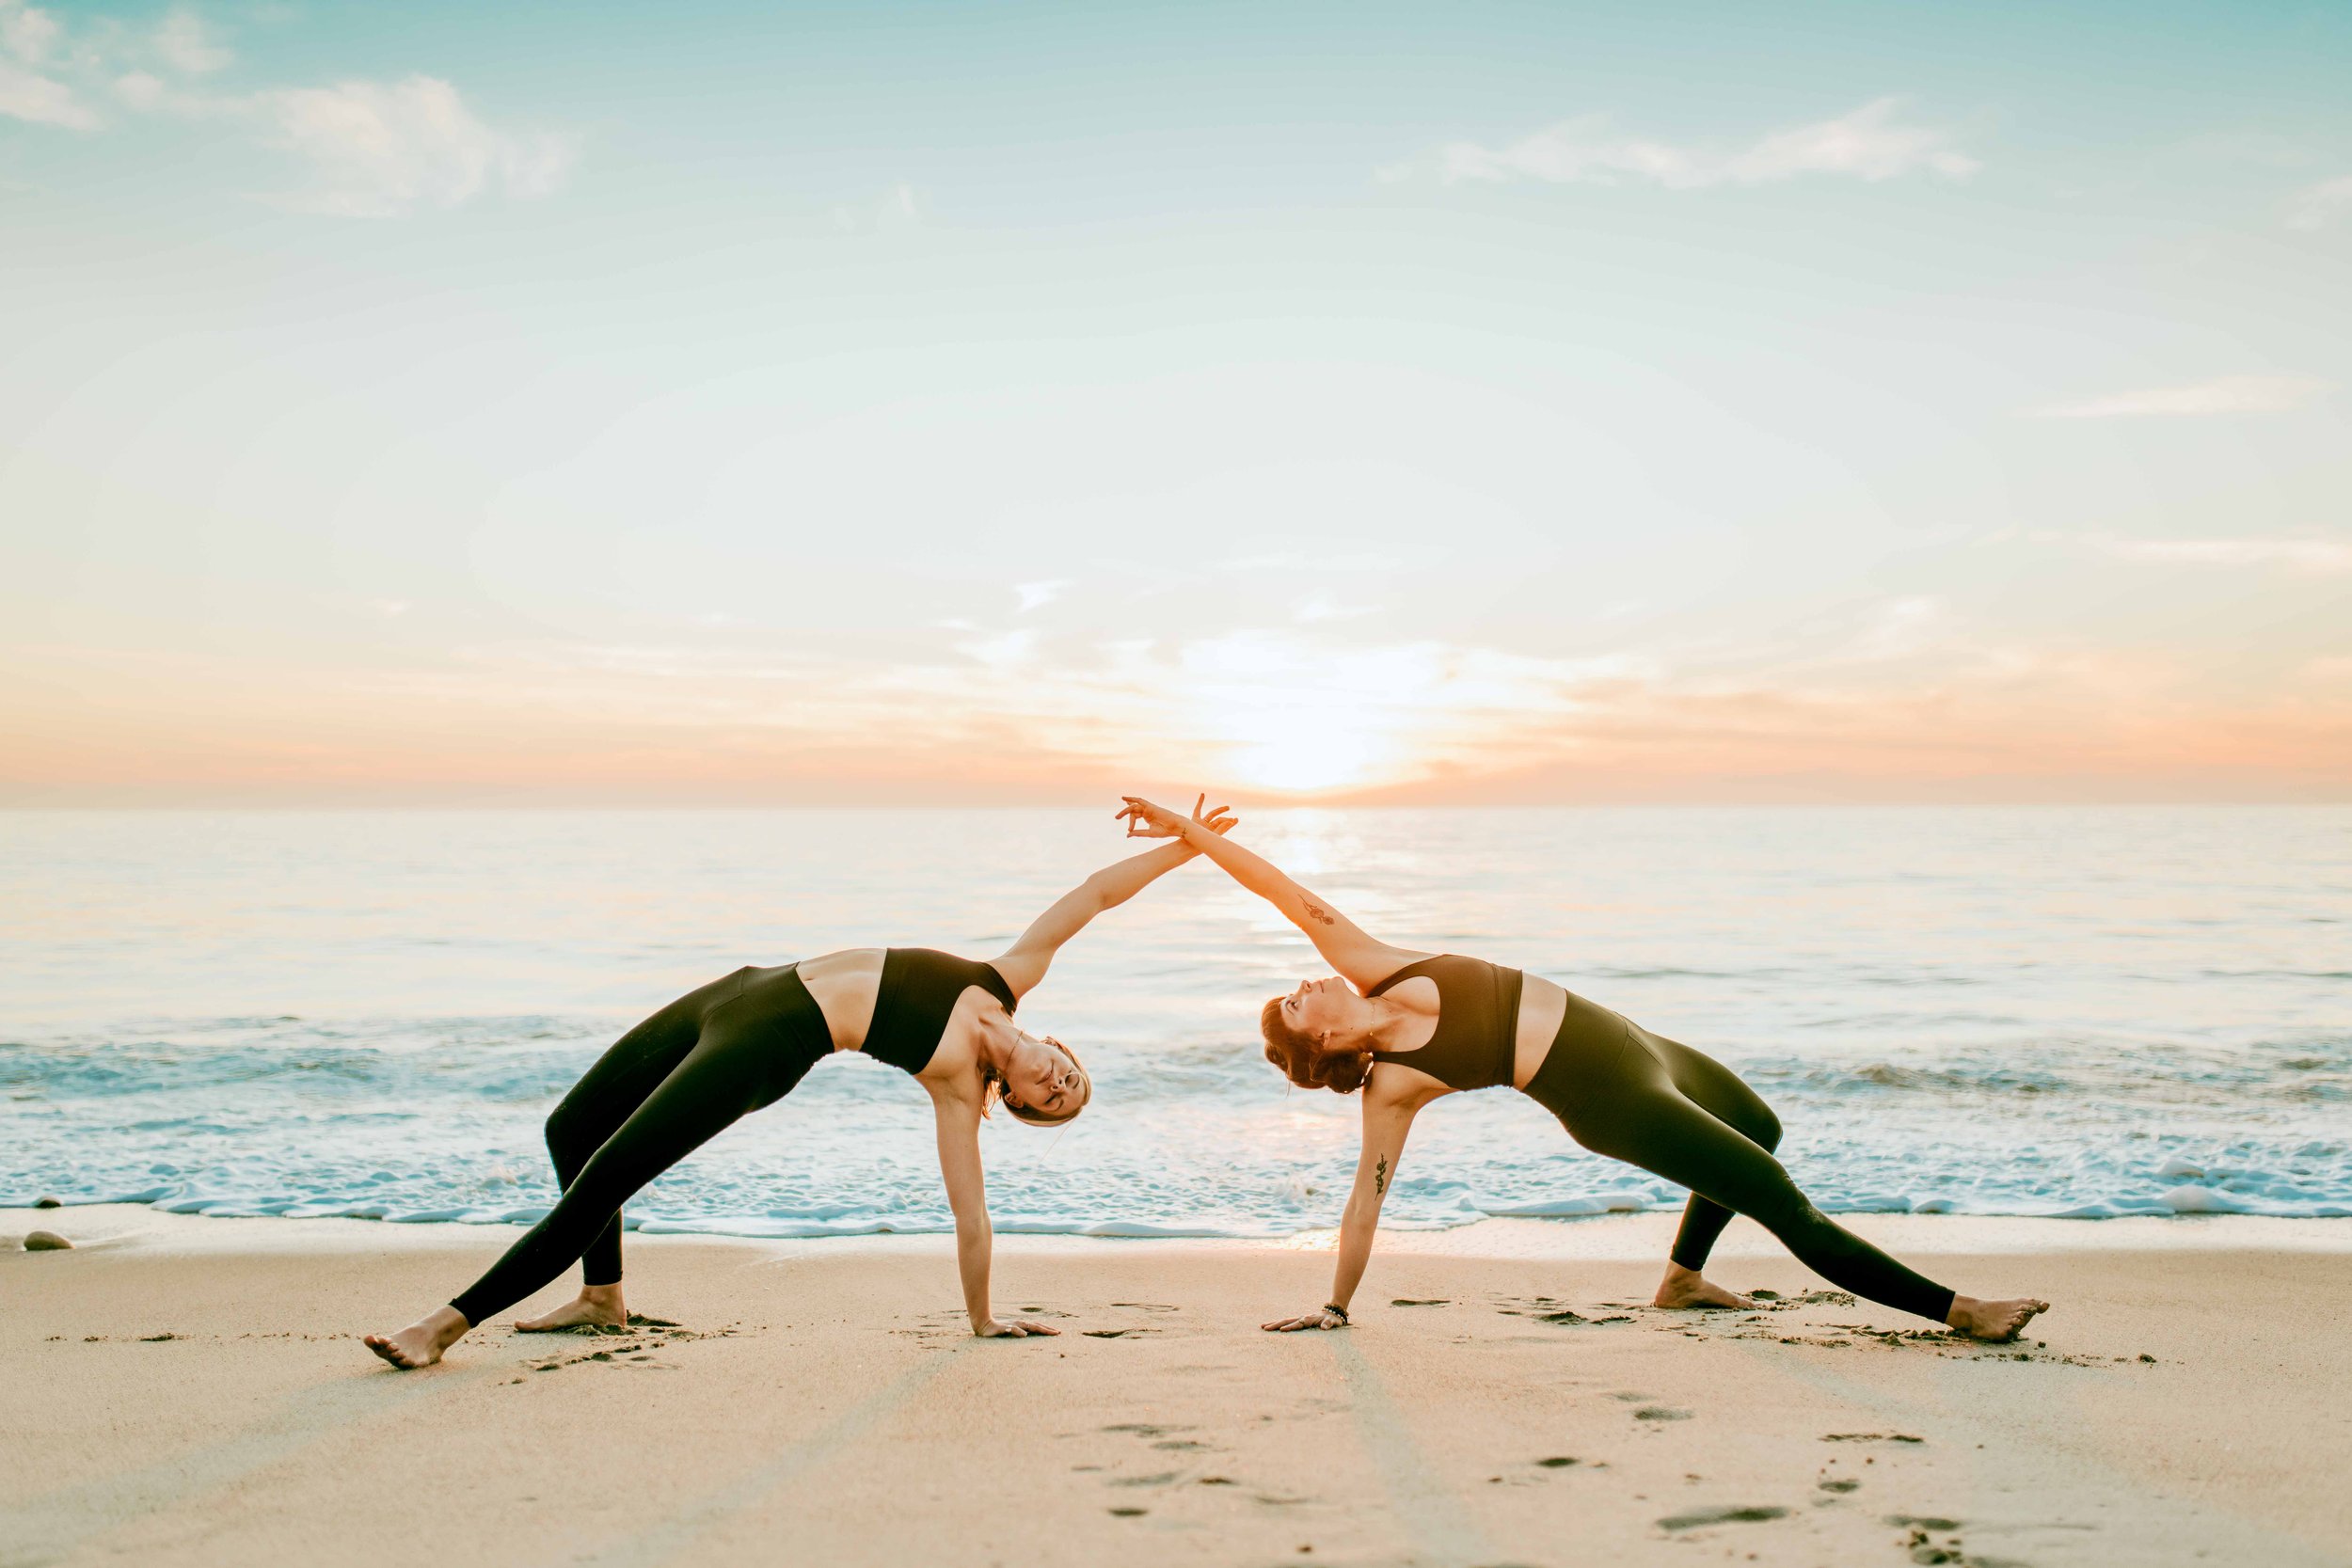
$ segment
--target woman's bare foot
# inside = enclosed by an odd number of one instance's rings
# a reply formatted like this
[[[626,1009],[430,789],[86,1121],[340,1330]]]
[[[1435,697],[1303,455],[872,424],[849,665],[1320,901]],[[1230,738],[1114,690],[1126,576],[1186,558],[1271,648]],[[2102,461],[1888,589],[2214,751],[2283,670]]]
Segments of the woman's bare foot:
[[[1654,1298],[1653,1305],[1659,1307],[1743,1309],[1756,1307],[1756,1302],[1707,1280],[1699,1272],[1670,1262],[1665,1275]]]
[[[517,1321],[514,1326],[520,1332],[551,1332],[580,1326],[625,1326],[628,1319],[618,1282],[610,1285],[585,1286],[578,1298],[554,1311],[534,1319]]]
[[[467,1333],[471,1325],[453,1307],[445,1306],[395,1335],[364,1335],[363,1341],[370,1350],[396,1368],[411,1370],[431,1366],[440,1360],[444,1352]]]
[[[1989,1301],[1956,1295],[1946,1321],[1955,1334],[1994,1343],[2012,1339],[2035,1316],[2049,1309],[2048,1302],[2028,1298]]]

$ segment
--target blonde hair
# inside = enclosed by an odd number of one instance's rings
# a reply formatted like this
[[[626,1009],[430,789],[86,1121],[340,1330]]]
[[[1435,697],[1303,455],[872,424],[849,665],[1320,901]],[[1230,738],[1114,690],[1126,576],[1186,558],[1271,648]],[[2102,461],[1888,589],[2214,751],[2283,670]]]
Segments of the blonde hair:
[[[1029,1125],[1044,1127],[1063,1125],[1080,1114],[1090,1101],[1090,1075],[1087,1081],[1088,1095],[1073,1107],[1057,1116],[1046,1114],[1010,1100],[1007,1093],[1008,1086],[1002,1074],[994,1069],[983,1067],[982,1070],[983,1085],[981,1116],[987,1118],[992,1104],[1001,1102],[1010,1115]],[[1084,1072],[1084,1065],[1071,1048],[1057,1038],[1049,1036],[1040,1037],[1066,1056]]]

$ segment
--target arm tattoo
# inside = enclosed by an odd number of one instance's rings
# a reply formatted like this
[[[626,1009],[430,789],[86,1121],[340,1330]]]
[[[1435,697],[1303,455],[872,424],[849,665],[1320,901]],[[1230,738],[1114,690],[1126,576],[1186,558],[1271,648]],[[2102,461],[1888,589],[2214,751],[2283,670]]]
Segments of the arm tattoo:
[[[1302,900],[1305,911],[1309,916],[1327,925],[1334,925],[1335,921],[1332,915],[1311,900]]]
[[[1388,1160],[1384,1154],[1376,1158],[1375,1180],[1375,1195],[1384,1196],[1388,1171]]]

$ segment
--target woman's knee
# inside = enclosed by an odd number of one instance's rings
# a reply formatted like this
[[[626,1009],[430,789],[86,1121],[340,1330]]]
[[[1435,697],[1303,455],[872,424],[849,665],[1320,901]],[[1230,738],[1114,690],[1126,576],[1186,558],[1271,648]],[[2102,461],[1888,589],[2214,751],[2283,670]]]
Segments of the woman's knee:
[[[582,1163],[601,1140],[596,1138],[582,1109],[567,1099],[557,1105],[546,1120],[544,1132],[548,1148],[560,1164]]]

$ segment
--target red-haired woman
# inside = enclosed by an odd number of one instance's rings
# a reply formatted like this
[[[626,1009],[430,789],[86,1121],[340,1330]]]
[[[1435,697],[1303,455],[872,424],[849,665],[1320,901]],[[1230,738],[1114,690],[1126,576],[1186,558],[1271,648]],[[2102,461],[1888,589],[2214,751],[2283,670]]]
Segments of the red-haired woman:
[[[1692,1195],[1655,1304],[1669,1307],[1745,1307],[1752,1302],[1703,1277],[1709,1250],[1734,1212],[1749,1214],[1824,1278],[1860,1296],[1945,1323],[1962,1336],[2008,1340],[2048,1304],[2035,1299],[1974,1299],[1930,1281],[1818,1212],[1773,1156],[1781,1124],[1753,1090],[1724,1065],[1544,979],[1470,958],[1425,953],[1382,943],[1255,852],[1140,798],[1124,798],[1129,836],[1169,837],[1203,853],[1298,927],[1341,976],[1309,981],[1265,1004],[1261,1020],[1267,1057],[1299,1086],[1364,1093],[1360,1162],[1341,1227],[1333,1296],[1321,1310],[1263,1325],[1280,1331],[1342,1326],[1373,1246],[1381,1202],[1394,1179],[1414,1117],[1447,1092],[1508,1085],[1552,1111],[1578,1143],[1687,1187]]]

